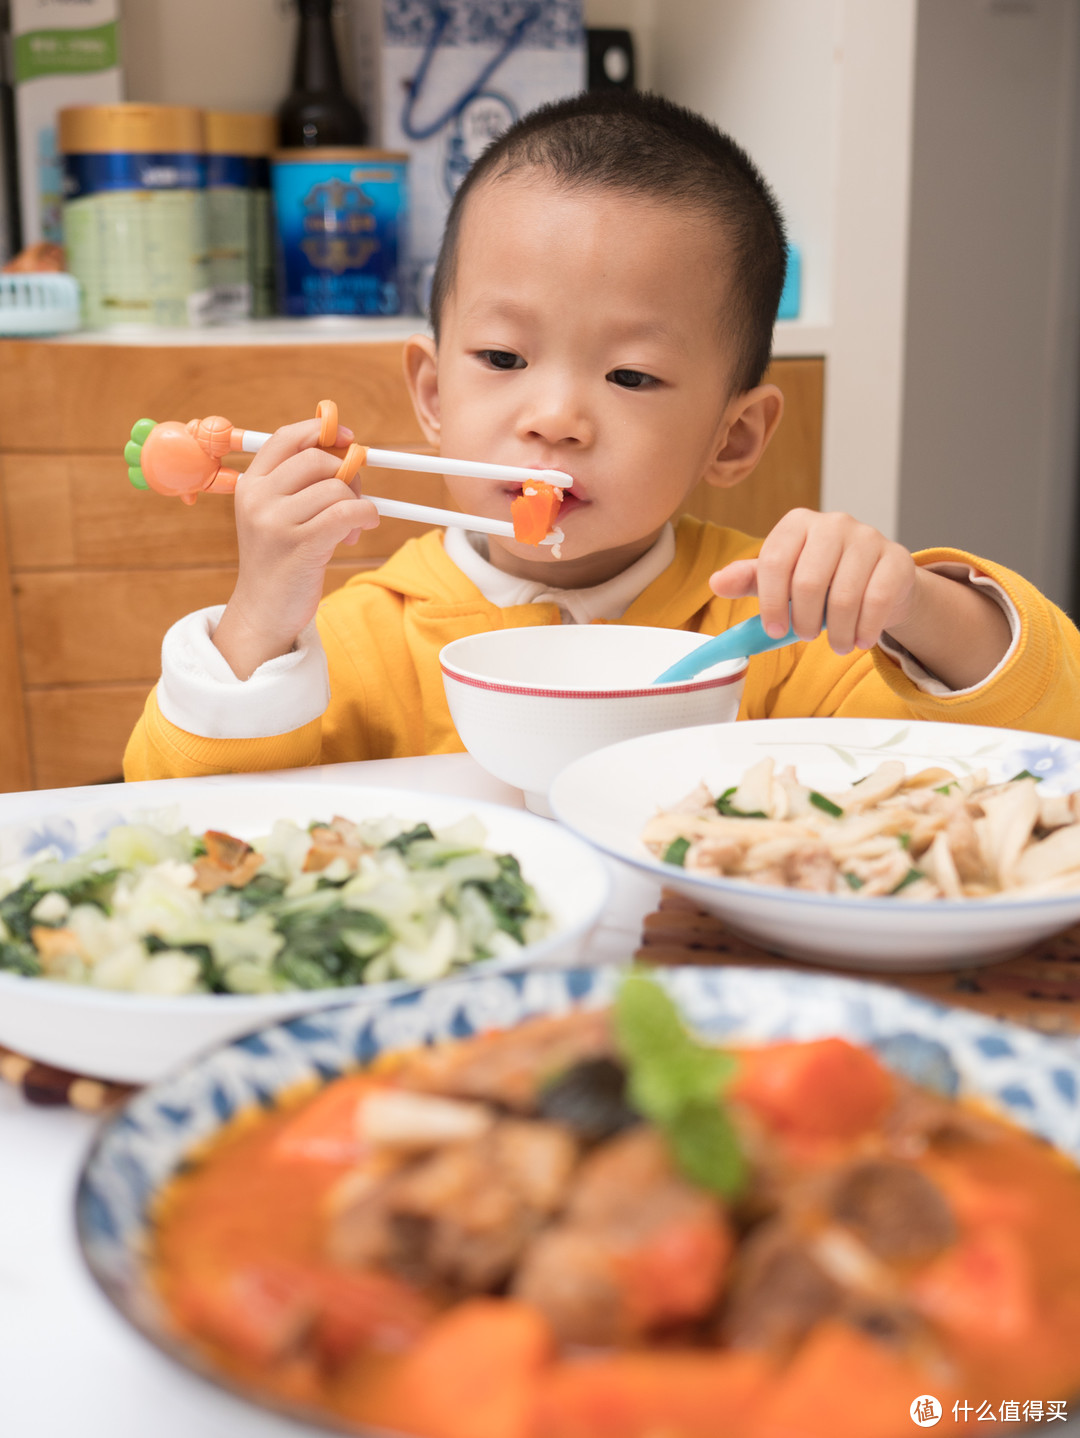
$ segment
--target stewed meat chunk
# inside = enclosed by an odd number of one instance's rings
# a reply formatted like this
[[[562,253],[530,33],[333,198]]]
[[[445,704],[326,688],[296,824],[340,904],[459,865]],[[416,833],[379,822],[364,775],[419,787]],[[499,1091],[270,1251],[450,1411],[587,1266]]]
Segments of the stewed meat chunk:
[[[927,1176],[909,1165],[885,1158],[855,1163],[840,1174],[830,1199],[833,1219],[853,1231],[872,1253],[885,1261],[901,1263],[927,1261],[957,1239],[956,1224],[943,1194]]]

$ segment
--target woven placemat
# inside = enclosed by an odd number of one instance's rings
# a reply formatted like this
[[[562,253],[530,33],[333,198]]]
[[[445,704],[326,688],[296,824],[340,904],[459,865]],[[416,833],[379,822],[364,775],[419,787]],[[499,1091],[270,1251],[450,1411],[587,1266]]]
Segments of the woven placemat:
[[[1038,944],[1020,956],[987,966],[917,974],[884,973],[860,974],[848,969],[811,965],[781,958],[732,933],[719,918],[701,911],[690,900],[665,889],[659,909],[645,917],[638,959],[647,963],[671,965],[694,964],[756,966],[825,972],[846,977],[866,977],[935,999],[1060,1036],[1080,1036],[1080,925]]]

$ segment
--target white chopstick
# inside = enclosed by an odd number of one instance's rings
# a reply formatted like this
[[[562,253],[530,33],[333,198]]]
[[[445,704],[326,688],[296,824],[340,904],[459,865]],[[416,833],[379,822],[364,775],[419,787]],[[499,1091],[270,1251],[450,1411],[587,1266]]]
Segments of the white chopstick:
[[[458,527],[482,533],[514,538],[514,531],[512,522],[471,515],[373,495],[365,491],[363,497],[369,500],[381,516],[450,527]]]
[[[544,482],[565,490],[571,488],[574,482],[569,474],[553,469],[538,469],[400,452],[373,448],[366,448],[365,466],[438,474],[449,474],[519,483]],[[270,433],[250,431],[243,431],[242,452],[255,453],[272,437]]]
[[[367,452],[366,463],[369,467],[384,468],[524,483],[540,481],[564,490],[572,488],[573,476],[554,469],[537,469],[433,456],[426,456],[369,448]]]
[[[366,467],[382,468],[480,478],[526,484],[541,481],[562,489],[570,489],[574,481],[569,474],[554,469],[537,469],[398,452],[367,447],[364,463]],[[513,523],[373,495],[365,492],[364,497],[370,500],[380,515],[415,522],[462,528],[477,532],[511,538],[515,537]],[[242,452],[255,454],[272,437],[269,432],[243,431]]]

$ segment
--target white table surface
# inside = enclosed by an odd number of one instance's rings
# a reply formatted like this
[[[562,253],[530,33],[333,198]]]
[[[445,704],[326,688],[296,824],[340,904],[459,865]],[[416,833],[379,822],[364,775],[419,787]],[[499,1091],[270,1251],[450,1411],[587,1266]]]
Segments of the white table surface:
[[[0,1438],[268,1438],[299,1438],[316,1430],[254,1410],[188,1374],[135,1333],[101,1295],[81,1262],[73,1230],[73,1192],[80,1164],[97,1124],[93,1118],[65,1108],[30,1107],[12,1087],[0,1083]],[[484,773],[467,754],[335,765],[274,775],[283,782],[354,782],[451,794],[523,808],[521,793]],[[590,962],[623,961],[637,948],[643,916],[657,906],[659,885],[612,862],[613,896],[588,950]],[[103,794],[101,788],[0,795],[0,825]]]

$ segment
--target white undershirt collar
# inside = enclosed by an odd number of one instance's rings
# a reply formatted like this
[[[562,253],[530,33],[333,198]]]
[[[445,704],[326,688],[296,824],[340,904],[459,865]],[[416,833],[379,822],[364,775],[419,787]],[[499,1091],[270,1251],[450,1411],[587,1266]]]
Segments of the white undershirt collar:
[[[587,624],[597,620],[615,620],[621,617],[633,602],[674,561],[676,545],[671,523],[665,525],[653,546],[628,568],[604,583],[587,588],[565,589],[543,581],[520,579],[497,568],[488,560],[487,536],[450,527],[444,533],[444,548],[450,558],[489,602],[501,608],[534,603],[552,603],[557,605],[565,622]]]

